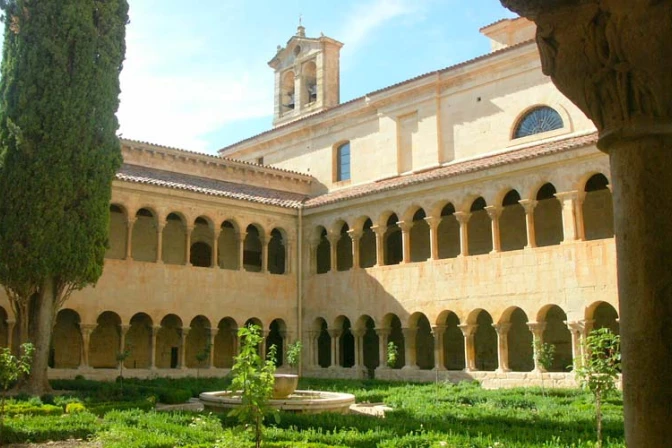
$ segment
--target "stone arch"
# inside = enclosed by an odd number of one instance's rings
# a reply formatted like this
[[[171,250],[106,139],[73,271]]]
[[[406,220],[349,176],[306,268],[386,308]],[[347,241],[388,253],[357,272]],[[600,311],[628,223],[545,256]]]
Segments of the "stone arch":
[[[463,333],[459,327],[460,321],[456,313],[449,311],[443,311],[439,316],[437,320],[438,325],[445,326],[443,337],[443,356],[446,370],[463,370],[465,367],[465,346]]]
[[[460,225],[454,215],[456,210],[452,203],[448,203],[442,207],[440,214],[440,222],[437,230],[438,250],[438,255],[440,259],[453,258],[457,257],[461,253],[460,244]]]
[[[271,232],[268,247],[268,261],[267,259],[268,270],[270,274],[274,274],[281,275],[286,273],[287,255],[287,239],[286,232],[281,228],[274,228]]]
[[[585,184],[584,188],[585,196],[582,206],[583,210],[584,232],[586,240],[595,240],[599,239],[610,238],[614,236],[614,223],[612,194],[608,187],[609,183],[608,179],[603,174],[599,173],[590,177]]]
[[[214,343],[214,366],[218,368],[231,368],[233,365],[233,359],[237,351],[237,338],[238,326],[235,320],[231,317],[225,317],[220,320],[217,327],[218,331]]]
[[[240,248],[239,239],[240,231],[239,227],[235,221],[231,219],[227,219],[220,224],[220,232],[218,240],[218,264],[220,268],[231,270],[236,270],[240,269],[239,263],[240,257]]]
[[[562,206],[560,202],[555,196],[557,192],[555,186],[551,183],[545,183],[538,190],[536,196],[537,205],[534,209],[534,221],[536,237],[536,244],[540,247],[560,244],[563,239]]]
[[[150,316],[142,312],[136,314],[131,318],[129,327],[125,337],[125,342],[123,350],[129,350],[129,355],[124,362],[124,367],[129,368],[149,368],[151,363],[153,322]]]
[[[346,271],[352,269],[353,265],[353,259],[352,240],[348,232],[350,229],[347,223],[343,223],[339,232],[339,237],[336,245],[337,259],[337,271]]]
[[[501,245],[501,251],[510,251],[523,249],[527,243],[526,226],[526,217],[524,208],[519,202],[521,199],[520,195],[515,189],[511,189],[504,197],[502,201],[502,211],[499,222]]]
[[[535,105],[523,111],[516,120],[512,132],[512,139],[517,139],[552,131],[562,129],[566,126],[562,116],[558,111],[551,107],[546,105]]]
[[[390,333],[388,337],[388,343],[390,342],[394,343],[398,351],[397,362],[392,368],[401,369],[405,364],[405,343],[401,321],[397,315],[390,313],[383,318],[383,328],[390,328]]]
[[[212,222],[208,217],[200,216],[195,219],[193,229],[191,233],[190,264],[195,267],[212,267],[213,255],[212,253],[214,241],[214,232]]]
[[[62,309],[57,315],[52,335],[52,346],[49,358],[49,364],[51,368],[66,369],[74,369],[78,368],[80,364],[83,342],[80,327],[80,317],[78,313],[71,309]]]
[[[534,370],[533,345],[533,336],[528,326],[528,318],[525,312],[520,308],[516,306],[511,306],[503,314],[500,323],[510,325],[507,335],[508,345],[508,360],[509,368],[513,371],[526,372]]]
[[[586,311],[586,320],[592,323],[592,329],[608,328],[613,334],[620,334],[620,326],[618,321],[619,317],[617,310],[610,303],[601,301],[591,304]]]
[[[418,208],[412,216],[412,226],[410,230],[410,242],[411,262],[424,262],[431,258],[430,235],[430,229],[428,223],[424,220],[427,216],[423,208]]]
[[[546,323],[543,333],[543,343],[552,344],[555,348],[553,363],[549,371],[559,372],[570,371],[572,363],[572,350],[571,333],[566,325],[567,317],[566,313],[557,305],[547,305],[540,310],[538,314],[538,321]]]
[[[401,263],[403,259],[402,234],[401,229],[397,223],[399,220],[396,214],[392,213],[388,218],[386,222],[386,229],[384,237],[384,248],[385,250],[384,255],[385,265],[395,265]]]
[[[474,336],[475,363],[477,370],[488,371],[494,371],[498,366],[497,335],[493,325],[493,320],[490,314],[486,311],[482,309],[472,311],[468,320],[476,324],[477,326]]]
[[[341,333],[338,339],[339,349],[339,358],[337,364],[338,365],[345,368],[350,368],[354,366],[355,362],[355,343],[350,320],[345,316],[342,315],[337,317],[334,323],[334,329],[341,330]]]
[[[478,197],[471,205],[470,210],[471,216],[468,223],[468,239],[469,255],[479,255],[486,254],[492,251],[492,228],[491,221],[485,209],[487,204],[483,197]]]
[[[185,349],[186,367],[191,368],[203,368],[208,366],[210,347],[210,340],[211,324],[208,318],[202,315],[198,315],[191,320],[185,343],[186,345]],[[206,359],[199,361],[199,357],[207,355]]]
[[[162,259],[165,264],[184,265],[187,263],[186,256],[186,219],[183,214],[176,212],[172,212],[167,215],[162,238]]]
[[[109,208],[110,218],[108,240],[108,248],[106,252],[106,258],[113,259],[126,259],[126,250],[128,230],[128,217],[127,210],[121,204],[111,204]]]
[[[244,326],[249,328],[251,326],[257,326],[260,330],[260,334],[264,339],[265,335],[265,327],[263,323],[259,318],[255,317],[251,317],[245,322]],[[262,352],[262,343],[260,343],[258,347],[258,351],[259,355],[263,356],[266,354]],[[240,340],[239,343],[241,345],[243,344],[243,340]]]
[[[321,274],[329,272],[331,269],[331,245],[327,236],[327,231],[324,227],[320,226],[316,229],[317,236],[316,259],[316,273]]]
[[[326,368],[332,365],[331,354],[331,338],[328,332],[328,326],[326,320],[323,318],[319,317],[315,319],[313,325],[314,331],[318,331],[316,351],[317,349],[316,358],[317,366],[324,368]]]
[[[91,367],[96,368],[115,368],[118,366],[117,355],[120,351],[121,339],[121,318],[117,313],[110,311],[105,311],[98,316],[97,321],[97,325],[90,336],[88,360]]]
[[[371,219],[367,217],[362,226],[362,233],[359,241],[360,249],[359,247],[360,267],[365,268],[369,268],[375,266],[377,262],[376,243],[376,236],[373,230],[373,223]]]
[[[246,235],[244,241],[243,261],[244,269],[249,272],[261,272],[262,268],[262,255],[263,251],[262,247],[264,243],[262,239],[264,234],[262,228],[254,224],[249,224],[246,229]]]
[[[156,338],[156,364],[157,368],[169,368],[174,369],[184,365],[184,361],[181,357],[183,326],[182,320],[176,314],[168,314],[162,320]]]
[[[276,345],[276,356],[275,363],[278,368],[284,365],[285,347],[287,332],[286,324],[283,319],[275,319],[270,323],[269,332],[266,341],[266,358],[271,346]]]
[[[423,370],[429,370],[435,367],[434,352],[434,340],[430,323],[426,315],[420,312],[416,312],[411,315],[409,319],[409,329],[415,330],[415,351],[416,365]]]
[[[156,212],[148,208],[141,208],[136,212],[135,221],[133,225],[132,238],[132,259],[136,261],[155,262],[157,258],[158,236],[157,237],[158,220]]]

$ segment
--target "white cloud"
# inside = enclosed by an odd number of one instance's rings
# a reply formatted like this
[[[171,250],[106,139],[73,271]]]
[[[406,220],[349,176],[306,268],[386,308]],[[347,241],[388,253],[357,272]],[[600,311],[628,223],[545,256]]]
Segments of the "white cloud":
[[[273,82],[264,71],[246,69],[244,64],[227,61],[220,63],[215,61],[217,56],[210,54],[214,43],[201,40],[195,32],[187,33],[184,29],[163,35],[132,25],[138,21],[130,24],[127,31],[127,57],[121,76],[122,91],[119,115],[122,137],[204,152],[208,146],[207,135],[229,122],[270,115],[273,100],[271,89],[259,87]]]
[[[360,3],[355,6],[350,13],[343,30],[340,35],[342,38],[340,40],[346,43],[350,54],[354,54],[357,50],[372,33],[386,22],[396,18],[413,14],[419,10],[420,0],[373,0],[363,4]]]

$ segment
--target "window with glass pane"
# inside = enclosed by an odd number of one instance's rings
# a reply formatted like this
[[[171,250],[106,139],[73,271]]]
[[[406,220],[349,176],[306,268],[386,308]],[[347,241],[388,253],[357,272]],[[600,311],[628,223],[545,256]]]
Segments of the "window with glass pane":
[[[520,138],[553,130],[560,129],[564,126],[563,120],[557,111],[547,106],[541,106],[530,111],[519,121],[514,134],[514,138]]]
[[[337,173],[336,180],[339,181],[349,180],[351,175],[350,168],[350,143],[348,142],[339,146],[337,150]]]

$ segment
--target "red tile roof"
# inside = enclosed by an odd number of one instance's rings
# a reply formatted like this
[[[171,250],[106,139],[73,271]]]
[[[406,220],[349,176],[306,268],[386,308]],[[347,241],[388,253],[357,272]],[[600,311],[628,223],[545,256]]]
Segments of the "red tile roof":
[[[134,165],[124,164],[116,174],[116,179],[120,181],[150,185],[166,188],[188,191],[208,195],[248,201],[263,204],[288,208],[298,208],[306,197],[305,195],[266,188],[258,187],[247,184],[222,181]]]
[[[588,135],[570,138],[479,158],[432,169],[418,173],[390,178],[375,182],[359,185],[329,193],[309,199],[305,204],[305,208],[313,208],[346,200],[365,196],[422,183],[485,170],[504,165],[520,162],[538,157],[554,154],[590,145],[597,143],[597,132]]]

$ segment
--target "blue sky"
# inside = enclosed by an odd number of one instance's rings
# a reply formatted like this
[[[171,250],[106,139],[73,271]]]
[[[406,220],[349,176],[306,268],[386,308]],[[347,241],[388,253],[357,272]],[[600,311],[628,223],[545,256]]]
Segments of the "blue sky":
[[[318,36],[321,32],[344,43],[341,55],[341,101],[345,101],[423,73],[445,67],[488,52],[488,40],[478,32],[479,28],[501,18],[513,16],[495,0],[346,0],[337,1],[303,0],[201,0],[194,2],[171,0],[129,0],[131,22],[127,31],[127,57],[121,77],[122,93],[119,115],[123,137],[187,149],[214,153],[217,149],[268,129],[272,126],[273,98],[273,71],[267,65],[279,43],[284,45],[295,32],[300,13],[308,36]]]

